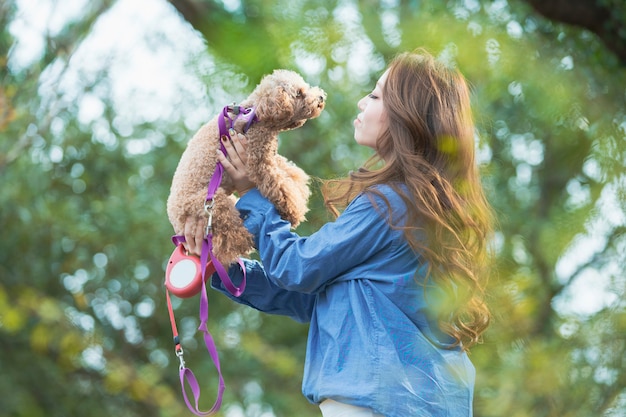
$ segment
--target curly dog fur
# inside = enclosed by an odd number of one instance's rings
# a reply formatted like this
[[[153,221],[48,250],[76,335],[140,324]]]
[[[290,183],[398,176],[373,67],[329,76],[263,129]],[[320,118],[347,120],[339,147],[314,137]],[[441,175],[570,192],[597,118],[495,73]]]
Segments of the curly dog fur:
[[[272,74],[266,75],[247,99],[240,103],[241,107],[256,107],[256,120],[246,133],[249,178],[255,182],[259,191],[271,201],[284,219],[288,221],[295,227],[305,219],[310,191],[308,186],[309,178],[305,172],[277,153],[279,132],[299,128],[309,119],[319,116],[324,108],[326,93],[318,87],[311,87],[296,72],[285,70],[275,70]],[[167,204],[168,216],[176,234],[183,234],[186,221],[191,218],[196,227],[206,228],[207,222],[204,206],[208,184],[216,168],[220,140],[218,118],[224,116],[220,114],[201,127],[188,143],[175,172]],[[230,180],[226,174],[214,198],[213,225],[213,242],[214,254],[222,264],[227,265],[235,261],[240,256],[250,253],[253,249],[252,237],[245,227],[234,205],[233,188]],[[241,133],[245,122],[236,120],[234,128]]]

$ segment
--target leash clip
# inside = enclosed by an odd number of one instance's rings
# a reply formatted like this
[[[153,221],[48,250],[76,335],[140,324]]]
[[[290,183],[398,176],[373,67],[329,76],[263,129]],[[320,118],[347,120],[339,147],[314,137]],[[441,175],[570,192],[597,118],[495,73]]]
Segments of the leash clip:
[[[205,201],[204,206],[205,213],[207,214],[208,218],[207,225],[205,229],[205,237],[208,237],[211,232],[212,234],[212,221],[213,213],[214,201],[213,199],[209,199]]]
[[[176,348],[175,354],[176,352],[176,355],[179,359],[180,364],[179,366],[179,370],[182,370],[186,368],[185,362],[183,356],[183,352],[184,354],[182,347],[177,349]]]
[[[239,114],[241,110],[241,106],[238,106],[236,102],[233,102],[230,108],[230,109],[234,115],[235,114],[236,116],[239,115]]]

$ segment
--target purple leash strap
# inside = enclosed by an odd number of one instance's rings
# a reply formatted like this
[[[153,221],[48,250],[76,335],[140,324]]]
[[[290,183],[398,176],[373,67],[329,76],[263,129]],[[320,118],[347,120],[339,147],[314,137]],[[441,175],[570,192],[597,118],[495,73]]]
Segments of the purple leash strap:
[[[246,281],[246,276],[245,267],[241,259],[238,260],[243,272],[243,279],[240,287],[235,286],[229,276],[226,270],[214,255],[213,250],[212,235],[212,223],[214,200],[214,196],[222,181],[224,169],[222,164],[218,161],[216,164],[216,169],[208,185],[204,208],[208,216],[208,220],[205,232],[205,238],[203,242],[201,261],[203,266],[208,262],[207,255],[209,255],[218,275],[226,288],[232,295],[238,297],[244,292]],[[235,119],[242,118],[246,123],[243,131],[245,133],[256,119],[255,111],[255,107],[245,108],[234,104],[231,106],[225,106],[222,111],[218,121],[220,139],[223,138],[231,139],[231,134],[234,134],[234,119],[230,117],[229,111],[235,113]],[[221,139],[220,142],[220,149],[226,156],[227,152]],[[229,126],[226,125],[226,119],[229,123]]]
[[[207,187],[207,196],[204,205],[208,218],[201,254],[202,285],[199,312],[200,325],[197,329],[202,332],[206,348],[209,353],[218,373],[219,381],[217,397],[215,402],[209,411],[205,412],[199,410],[200,386],[193,372],[186,367],[175,321],[169,293],[166,293],[169,312],[176,348],[176,354],[180,362],[179,373],[183,398],[189,410],[194,414],[201,417],[213,415],[220,409],[225,385],[221,370],[218,352],[213,338],[208,328],[208,299],[205,274],[209,256],[219,277],[227,291],[238,298],[245,290],[246,280],[246,271],[242,259],[237,259],[243,273],[243,279],[239,287],[235,286],[224,267],[213,254],[212,233],[212,224],[214,197],[222,181],[224,169],[222,164],[218,161],[213,175]],[[229,139],[234,132],[234,120],[230,117],[229,112],[235,113],[235,119],[242,117],[247,123],[244,128],[244,134],[256,119],[255,108],[244,108],[234,105],[223,107],[222,117],[218,117],[220,138],[225,137]],[[185,242],[184,236],[177,235],[171,238],[175,246]],[[194,405],[189,399],[185,387],[186,382],[189,386],[194,398]],[[221,150],[225,155],[227,150],[220,139]],[[225,120],[230,121],[227,127]]]
[[[198,416],[207,416],[215,414],[221,408],[222,399],[225,388],[225,383],[222,375],[218,352],[213,338],[208,329],[207,320],[208,322],[208,300],[206,284],[203,278],[202,284],[200,310],[200,325],[198,330],[202,332],[206,348],[209,353],[218,373],[219,379],[219,383],[217,397],[215,402],[210,410],[206,412],[202,412],[199,408],[200,388],[199,384],[195,376],[191,370],[185,366],[185,363],[182,357],[182,349],[179,357],[181,362],[179,373],[182,391],[184,400],[189,410],[194,414]],[[191,403],[185,389],[185,381],[190,386],[194,399],[195,407]]]

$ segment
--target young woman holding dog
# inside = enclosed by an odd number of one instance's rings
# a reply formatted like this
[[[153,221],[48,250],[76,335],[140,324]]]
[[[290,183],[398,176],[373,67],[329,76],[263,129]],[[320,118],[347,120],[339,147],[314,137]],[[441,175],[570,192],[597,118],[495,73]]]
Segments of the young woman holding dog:
[[[237,206],[249,231],[253,234],[262,263],[245,259],[248,280],[243,296],[231,299],[268,313],[285,315],[310,324],[302,393],[313,403],[319,404],[324,417],[351,416],[471,416],[475,373],[466,351],[479,341],[491,318],[484,301],[488,254],[487,244],[491,230],[491,213],[480,183],[475,160],[474,130],[467,84],[460,73],[443,65],[423,50],[398,55],[378,81],[373,91],[358,102],[359,114],[354,122],[356,143],[373,148],[377,152],[364,166],[347,178],[325,182],[323,192],[327,206],[338,218],[308,237],[298,236],[251,183],[246,173],[245,138],[241,134],[227,146],[228,158],[221,154],[219,158],[240,196]],[[233,280],[242,277],[238,264],[229,271]],[[190,251],[200,251],[192,244],[198,236],[186,236]],[[213,286],[226,294],[218,278],[214,277]]]

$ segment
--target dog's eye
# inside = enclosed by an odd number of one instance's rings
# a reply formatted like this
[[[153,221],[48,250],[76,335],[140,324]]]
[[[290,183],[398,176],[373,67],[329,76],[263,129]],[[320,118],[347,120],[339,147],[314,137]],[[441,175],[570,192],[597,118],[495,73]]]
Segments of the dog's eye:
[[[296,93],[296,97],[299,98],[303,97],[303,93],[302,90],[298,90]]]

